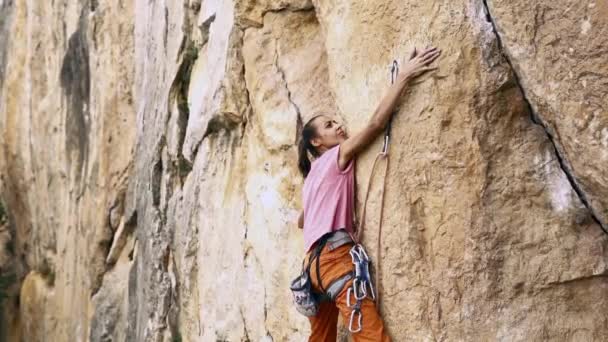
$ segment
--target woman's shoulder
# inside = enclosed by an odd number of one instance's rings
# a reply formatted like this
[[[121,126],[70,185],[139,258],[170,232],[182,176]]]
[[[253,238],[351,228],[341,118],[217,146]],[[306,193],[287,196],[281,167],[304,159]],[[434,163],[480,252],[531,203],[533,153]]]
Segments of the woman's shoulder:
[[[327,161],[329,159],[333,157],[337,157],[337,153],[338,155],[340,145],[339,144],[331,148],[326,151],[313,162],[313,163],[318,161],[321,162]]]
[[[312,163],[310,175],[311,174],[318,176],[328,176],[329,174],[342,175],[346,173],[350,168],[348,167],[344,170],[339,169],[338,161],[338,157],[340,145],[336,145],[325,152]]]
[[[337,158],[337,156],[339,145],[335,145],[337,146],[331,148],[326,151],[320,156],[315,159],[311,164],[311,172],[313,168],[320,168],[318,167],[324,168],[328,165],[330,160],[336,158]]]

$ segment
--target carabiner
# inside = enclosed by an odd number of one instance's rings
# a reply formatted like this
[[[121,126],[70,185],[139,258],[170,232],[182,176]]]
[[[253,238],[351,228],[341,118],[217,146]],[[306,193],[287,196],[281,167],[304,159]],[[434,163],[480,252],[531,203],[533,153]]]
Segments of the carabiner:
[[[376,299],[375,292],[371,281],[368,281],[369,287],[371,294],[371,299],[374,300]]]
[[[386,156],[388,152],[389,140],[389,136],[385,134],[383,146],[381,153],[381,155]]]
[[[351,307],[355,305],[353,304],[351,304],[351,292],[354,292],[353,287],[349,287],[347,291],[347,297],[346,302],[347,300],[347,307]]]
[[[353,264],[357,264],[357,262],[359,262],[361,257],[359,253],[359,252],[356,251],[357,244],[350,249],[349,254],[351,255],[351,259]]]
[[[357,244],[351,248],[351,255],[353,258],[353,263],[354,261],[354,256],[356,256],[358,260],[356,261],[366,261],[370,260],[364,248],[361,244]]]
[[[394,84],[399,72],[399,66],[397,61],[395,60],[394,59],[392,64],[391,71],[391,84]]]
[[[389,121],[385,130],[385,134],[384,143],[380,155],[386,157],[388,156],[389,140],[393,117],[394,117],[394,112],[390,117]],[[392,64],[391,71],[391,84],[394,84],[396,80],[399,73],[399,65],[397,61],[395,60],[394,59]]]
[[[367,296],[366,287],[366,283],[361,281],[360,279],[355,279],[353,282],[353,290],[355,298],[355,299],[359,300],[363,299]],[[361,295],[358,294],[361,293]]]
[[[361,331],[362,329],[362,314],[360,310],[358,309],[354,309],[351,313],[350,319],[349,322],[349,326],[348,328],[351,333],[356,333]],[[358,329],[354,330],[353,327],[353,323],[354,319],[356,314],[358,314],[358,322],[357,320],[358,325]]]
[[[358,245],[359,253],[363,255],[365,261],[368,261],[369,259],[369,258],[362,245],[358,244],[360,245]]]

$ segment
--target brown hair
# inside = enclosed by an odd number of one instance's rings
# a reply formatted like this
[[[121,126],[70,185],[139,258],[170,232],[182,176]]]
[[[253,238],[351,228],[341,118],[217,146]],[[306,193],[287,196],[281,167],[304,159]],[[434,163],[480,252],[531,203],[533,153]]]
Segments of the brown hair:
[[[317,136],[316,128],[311,124],[314,120],[323,115],[321,114],[316,115],[309,120],[307,122],[302,129],[300,139],[298,145],[298,168],[305,179],[310,171],[311,166],[311,162],[308,156],[308,152],[314,157],[318,157],[319,153],[312,144],[311,140]]]

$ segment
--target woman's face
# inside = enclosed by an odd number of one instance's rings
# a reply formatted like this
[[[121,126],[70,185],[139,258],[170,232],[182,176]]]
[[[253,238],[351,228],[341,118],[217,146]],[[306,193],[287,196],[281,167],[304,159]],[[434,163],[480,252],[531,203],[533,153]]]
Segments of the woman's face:
[[[321,153],[345,141],[348,137],[343,125],[341,124],[335,119],[328,116],[322,115],[314,119],[313,123],[312,123],[316,130],[317,136],[310,141],[314,147]]]

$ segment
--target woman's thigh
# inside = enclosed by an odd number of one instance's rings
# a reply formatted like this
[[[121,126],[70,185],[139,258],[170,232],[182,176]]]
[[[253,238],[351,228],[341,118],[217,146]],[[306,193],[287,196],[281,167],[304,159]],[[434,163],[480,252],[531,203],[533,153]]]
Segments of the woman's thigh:
[[[309,318],[311,329],[311,333],[309,338],[309,342],[335,342],[337,337],[337,325],[339,312],[334,302],[327,301],[321,303],[317,315]]]
[[[337,296],[335,303],[342,316],[343,320],[347,326],[352,324],[351,328],[354,330],[361,328],[361,331],[352,334],[353,342],[368,341],[380,341],[385,342],[390,340],[385,328],[383,321],[378,312],[375,304],[373,300],[367,297],[362,300],[360,306],[360,312],[353,314],[353,310],[354,300],[351,295],[351,306],[349,307],[347,303],[347,289],[352,286],[352,281],[349,281],[343,290]]]
[[[322,250],[319,259],[319,273],[323,287],[327,288],[331,283],[347,273],[354,270],[354,266],[349,252],[352,247],[350,244],[339,247],[330,252],[327,246]],[[376,309],[375,303],[370,298],[364,298],[361,303],[361,320],[362,331],[352,334],[354,341],[390,341],[385,329],[382,319]],[[346,300],[348,288],[352,286],[352,279],[346,283],[346,284],[335,300],[335,302],[323,302],[321,306],[323,313],[320,317],[324,317],[333,329],[336,328],[338,312],[342,315],[344,323],[348,326],[351,316],[353,307],[348,307]],[[311,282],[315,291],[320,292],[321,290],[318,283],[316,259],[314,260],[310,268]],[[314,323],[311,318],[311,327],[314,333],[314,326],[326,327],[321,323]],[[358,316],[356,315],[353,329],[357,329]],[[335,336],[334,330],[331,330],[331,336]],[[335,337],[332,337],[329,341],[335,341]],[[331,314],[331,319],[326,318]],[[317,322],[322,319],[317,320],[313,319]]]
[[[327,246],[324,247],[319,257],[319,269],[320,277],[323,288],[327,288],[331,283],[348,273],[354,270],[351,257],[349,253],[352,246],[351,244],[347,244],[330,251]],[[311,282],[315,291],[321,292],[321,287],[319,286],[317,274],[317,260],[313,260],[310,269]]]

